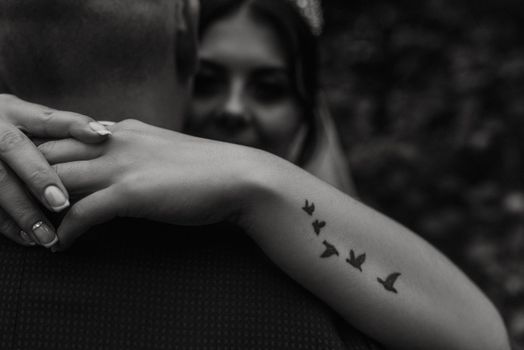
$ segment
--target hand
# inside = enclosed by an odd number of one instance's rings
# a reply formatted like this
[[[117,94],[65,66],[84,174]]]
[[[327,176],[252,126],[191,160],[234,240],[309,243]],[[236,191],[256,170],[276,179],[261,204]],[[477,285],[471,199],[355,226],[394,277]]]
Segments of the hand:
[[[259,151],[240,146],[197,138],[155,127],[133,120],[121,122],[109,128],[114,135],[106,143],[90,145],[70,139],[54,141],[40,145],[39,149],[49,162],[54,165],[56,171],[73,197],[80,197],[65,216],[58,230],[59,250],[70,246],[76,238],[93,226],[118,216],[142,218],[183,225],[197,225],[214,223],[236,217],[244,207],[241,197],[251,170],[245,161]]]
[[[41,205],[50,210],[57,212],[66,208],[69,204],[68,194],[60,179],[33,143],[29,137],[46,138],[60,138],[71,137],[89,143],[95,143],[105,141],[110,133],[104,127],[88,117],[74,113],[58,111],[42,106],[26,102],[11,95],[0,94],[0,232],[15,242],[28,246],[38,244],[49,246],[56,242],[55,230],[40,209]]]

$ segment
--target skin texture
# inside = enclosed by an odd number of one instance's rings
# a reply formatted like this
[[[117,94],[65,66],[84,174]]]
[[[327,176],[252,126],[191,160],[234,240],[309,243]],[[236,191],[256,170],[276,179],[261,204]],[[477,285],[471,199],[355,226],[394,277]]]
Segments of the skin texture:
[[[109,127],[113,134],[107,142],[93,146],[70,139],[48,142],[40,145],[39,149],[60,176],[73,197],[79,199],[67,213],[58,230],[60,244],[55,248],[64,249],[70,246],[74,240],[93,225],[105,222],[117,216],[145,218],[181,225],[200,225],[232,220],[241,216],[244,200],[241,190],[246,181],[243,177],[244,172],[242,159],[250,155],[249,149],[231,144],[202,139],[159,128],[134,120],[127,120]],[[176,152],[161,152],[166,149],[176,149]]]
[[[191,115],[188,122],[190,132],[199,136],[260,148],[287,159],[291,157],[296,138],[304,124],[294,90],[290,81],[289,68],[286,63],[281,43],[276,33],[265,24],[254,20],[245,8],[240,11],[211,25],[203,36],[199,51],[201,63],[195,80],[194,97],[191,106]]]
[[[88,228],[117,216],[136,217],[183,225],[206,224],[227,220],[236,223],[263,249],[269,258],[289,275],[332,307],[348,322],[392,349],[424,349],[477,350],[509,349],[504,326],[496,310],[472,282],[448,260],[430,245],[405,228],[333,188],[288,162],[262,151],[241,146],[197,138],[158,128],[136,121],[125,121],[110,127],[113,135],[109,141],[98,145],[87,145],[74,140],[60,140],[42,144],[39,149],[53,165],[69,191],[80,198],[67,214],[58,230],[61,248],[65,249]],[[165,149],[176,149],[178,152],[161,152]]]
[[[97,143],[106,140],[108,135],[101,135],[88,124],[95,121],[88,117],[74,113],[59,111],[43,106],[22,101],[12,95],[0,94],[0,231],[9,238],[18,243],[29,246],[39,241],[31,238],[34,225],[43,221],[51,231],[55,231],[43,212],[42,206],[53,211],[58,211],[51,204],[45,194],[46,190],[51,186],[62,192],[64,197],[68,199],[68,192],[60,179],[30,139],[21,131],[24,130],[33,137],[48,138],[58,138],[71,137],[86,143]],[[21,230],[29,234],[30,239],[24,238],[21,234]]]

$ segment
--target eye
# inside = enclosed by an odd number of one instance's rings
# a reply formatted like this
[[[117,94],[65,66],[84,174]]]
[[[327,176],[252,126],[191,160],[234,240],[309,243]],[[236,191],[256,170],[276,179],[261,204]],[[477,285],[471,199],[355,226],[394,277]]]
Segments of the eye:
[[[290,98],[292,93],[289,84],[286,79],[262,78],[258,78],[253,82],[251,87],[253,96],[259,101],[265,103],[270,104],[279,103],[286,99]]]
[[[209,70],[203,69],[195,75],[194,86],[194,97],[199,98],[210,98],[219,94],[223,93],[227,89],[226,84],[227,86],[225,77],[220,73]]]

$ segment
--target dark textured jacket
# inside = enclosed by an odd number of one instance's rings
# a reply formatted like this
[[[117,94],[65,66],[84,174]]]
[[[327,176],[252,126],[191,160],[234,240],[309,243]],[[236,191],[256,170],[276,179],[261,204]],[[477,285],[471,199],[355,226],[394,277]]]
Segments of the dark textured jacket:
[[[275,267],[245,235],[225,225],[190,229],[144,222],[126,220],[98,227],[76,244],[73,249],[65,253],[53,254],[41,248],[23,248],[0,237],[0,349],[79,349],[335,349],[374,349],[369,340],[344,324],[332,311]]]

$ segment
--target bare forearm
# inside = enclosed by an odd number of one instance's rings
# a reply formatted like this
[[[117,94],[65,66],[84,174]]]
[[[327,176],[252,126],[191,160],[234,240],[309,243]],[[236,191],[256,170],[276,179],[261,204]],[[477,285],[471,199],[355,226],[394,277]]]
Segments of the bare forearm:
[[[322,299],[343,316],[347,321],[391,348],[430,349],[508,349],[505,330],[497,311],[473,283],[446,258],[430,245],[403,227],[289,164],[264,156],[252,183],[256,189],[249,217],[242,222],[246,230],[264,250],[269,257],[293,278]]]

